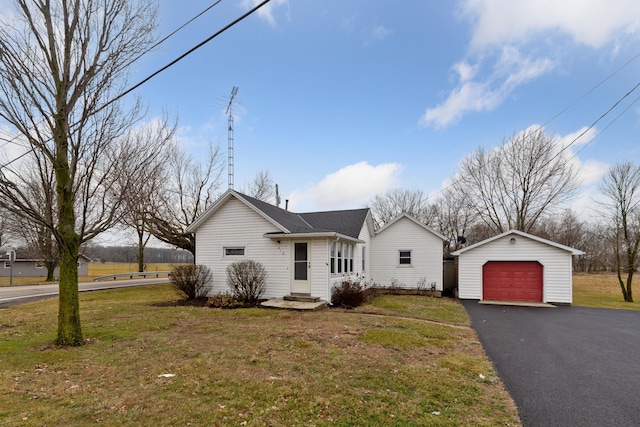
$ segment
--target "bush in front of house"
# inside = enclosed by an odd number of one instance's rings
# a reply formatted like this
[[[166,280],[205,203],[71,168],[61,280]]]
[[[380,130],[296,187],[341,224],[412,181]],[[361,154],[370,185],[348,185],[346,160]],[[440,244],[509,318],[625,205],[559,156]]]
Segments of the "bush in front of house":
[[[187,265],[179,265],[174,267],[169,275],[170,281],[175,289],[188,300],[193,300],[207,297],[207,295],[211,289],[213,280],[212,272],[209,268],[203,265],[198,265],[191,264]]]
[[[366,288],[361,282],[350,279],[344,279],[332,287],[331,302],[334,306],[349,308],[354,308],[360,306],[365,302],[367,297]]]
[[[246,304],[256,304],[266,289],[267,271],[261,263],[251,260],[244,260],[230,264],[227,268],[227,284],[231,291],[232,296],[237,300],[241,301]]]
[[[232,309],[242,307],[244,304],[228,292],[216,294],[208,298],[208,305],[213,308]]]

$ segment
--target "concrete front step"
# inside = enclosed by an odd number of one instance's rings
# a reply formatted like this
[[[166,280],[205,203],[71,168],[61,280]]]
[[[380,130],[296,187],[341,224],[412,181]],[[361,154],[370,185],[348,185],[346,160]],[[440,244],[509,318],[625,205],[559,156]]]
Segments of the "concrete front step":
[[[283,299],[287,301],[309,302],[316,302],[320,301],[320,297],[315,297],[308,294],[300,294],[292,293],[292,294],[284,296]]]
[[[310,301],[303,301],[287,300],[283,298],[277,298],[265,301],[261,303],[261,307],[306,311],[312,311],[321,309],[327,307],[327,302],[322,300]]]

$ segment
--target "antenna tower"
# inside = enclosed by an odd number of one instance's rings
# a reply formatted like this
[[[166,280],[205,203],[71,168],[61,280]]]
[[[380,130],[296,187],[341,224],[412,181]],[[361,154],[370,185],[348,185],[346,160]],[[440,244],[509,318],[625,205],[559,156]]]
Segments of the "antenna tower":
[[[228,106],[226,112],[228,116],[228,183],[229,189],[234,189],[234,133],[233,126],[234,124],[232,110],[232,106],[233,102],[239,87],[233,86]]]

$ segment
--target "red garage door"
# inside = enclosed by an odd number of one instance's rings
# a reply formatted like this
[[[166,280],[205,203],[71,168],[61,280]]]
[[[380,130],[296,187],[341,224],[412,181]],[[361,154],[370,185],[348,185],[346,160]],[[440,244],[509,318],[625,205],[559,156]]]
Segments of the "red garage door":
[[[483,300],[489,300],[542,302],[543,276],[543,270],[542,265],[537,262],[494,262],[487,262],[483,267]]]

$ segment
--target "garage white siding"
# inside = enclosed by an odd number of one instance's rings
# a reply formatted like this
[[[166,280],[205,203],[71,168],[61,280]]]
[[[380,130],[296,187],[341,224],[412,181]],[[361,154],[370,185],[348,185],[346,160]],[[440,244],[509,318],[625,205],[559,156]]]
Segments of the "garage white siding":
[[[416,288],[421,282],[428,287],[435,281],[436,290],[442,290],[443,262],[443,241],[441,237],[422,226],[408,216],[403,216],[379,231],[371,240],[371,281],[374,285],[389,286],[395,283],[402,288]],[[400,265],[400,251],[410,251],[411,261],[410,265]]]
[[[250,259],[261,262],[268,272],[267,283],[267,291],[263,296],[267,298],[280,297],[289,293],[290,275],[290,263],[291,259],[289,241],[278,242],[264,237],[266,232],[279,232],[280,230],[244,203],[234,198],[230,199],[220,207],[215,216],[215,221],[207,220],[196,231],[196,263],[206,265],[213,271],[213,287],[211,294],[229,291],[226,282],[226,267],[233,262],[244,259]],[[224,247],[242,247],[246,250],[244,256],[225,256]],[[242,223],[242,227],[237,226]]]
[[[459,256],[458,286],[459,298],[464,299],[483,299],[482,290],[483,265],[490,261],[530,261],[539,262],[543,267],[543,302],[572,303],[572,252],[570,248],[545,243],[539,239],[530,238],[523,233],[506,233],[499,237],[486,243],[479,244],[475,247],[470,247],[468,251],[461,250]]]

